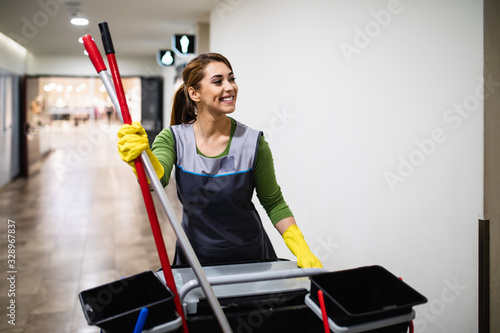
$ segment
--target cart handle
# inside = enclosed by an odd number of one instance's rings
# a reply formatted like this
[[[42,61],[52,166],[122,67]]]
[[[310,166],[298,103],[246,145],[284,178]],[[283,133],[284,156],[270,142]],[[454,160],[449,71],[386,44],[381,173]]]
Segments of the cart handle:
[[[218,285],[242,283],[271,280],[275,280],[293,278],[310,276],[316,274],[328,272],[325,268],[307,268],[303,269],[295,269],[255,273],[235,274],[231,275],[206,277],[211,286]],[[186,295],[192,290],[200,286],[197,279],[192,279],[183,285],[179,292],[179,296],[181,303],[182,303]]]

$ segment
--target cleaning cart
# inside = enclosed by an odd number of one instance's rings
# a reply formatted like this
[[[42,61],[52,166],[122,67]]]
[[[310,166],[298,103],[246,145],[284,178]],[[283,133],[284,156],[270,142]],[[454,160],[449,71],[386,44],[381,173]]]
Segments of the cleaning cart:
[[[415,315],[413,307],[426,302],[426,298],[381,266],[371,266],[333,272],[318,268],[300,269],[294,261],[278,260],[272,261],[228,264],[202,267],[233,332],[262,332],[318,333],[325,332],[322,311],[318,297],[318,291],[324,292],[328,331],[338,333],[374,332],[397,333],[407,332]],[[142,332],[158,333],[167,332],[181,332],[182,323],[172,301],[172,295],[165,283],[163,271],[145,272],[79,293],[81,304],[89,324],[100,327],[104,333],[132,332],[140,310],[145,307],[149,308],[150,314]],[[189,332],[221,332],[220,326],[191,267],[173,267],[172,271]]]

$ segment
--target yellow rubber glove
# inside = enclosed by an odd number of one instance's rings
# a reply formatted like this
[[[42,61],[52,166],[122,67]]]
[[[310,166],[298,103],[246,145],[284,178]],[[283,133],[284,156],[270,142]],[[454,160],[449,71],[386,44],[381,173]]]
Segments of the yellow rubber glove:
[[[322,264],[316,256],[310,251],[309,247],[306,242],[302,233],[296,224],[294,224],[289,227],[286,230],[282,235],[286,245],[290,250],[297,258],[297,263],[299,267],[304,268],[309,268],[313,267],[318,268],[323,268]]]
[[[155,155],[154,155],[149,147],[149,143],[146,131],[138,121],[135,121],[131,124],[125,124],[121,126],[118,132],[118,149],[121,159],[130,165],[133,169],[133,171],[137,178],[137,173],[134,161],[145,149],[159,179],[162,177],[164,173],[163,167]]]

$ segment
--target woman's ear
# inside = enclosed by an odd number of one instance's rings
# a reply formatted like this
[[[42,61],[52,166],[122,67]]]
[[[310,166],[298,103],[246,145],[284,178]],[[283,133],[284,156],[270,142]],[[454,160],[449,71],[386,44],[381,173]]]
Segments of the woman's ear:
[[[192,101],[193,100],[195,102],[199,102],[200,100],[199,92],[192,87],[189,87],[188,90],[188,94]]]

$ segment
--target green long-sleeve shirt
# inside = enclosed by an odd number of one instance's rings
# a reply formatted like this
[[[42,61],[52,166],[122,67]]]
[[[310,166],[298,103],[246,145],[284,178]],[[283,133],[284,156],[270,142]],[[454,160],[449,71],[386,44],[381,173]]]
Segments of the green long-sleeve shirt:
[[[292,212],[284,200],[281,189],[276,180],[273,159],[271,151],[263,136],[261,136],[259,140],[255,166],[254,183],[258,199],[264,208],[273,225],[285,218],[293,216]],[[174,165],[177,158],[175,150],[175,142],[170,128],[166,128],[161,131],[155,139],[152,147],[152,151],[162,165],[165,172],[161,180],[163,187],[167,185]],[[220,158],[228,154],[232,139],[237,125],[234,119],[230,118],[232,127],[229,142],[224,152],[219,155],[211,158]],[[203,155],[199,150],[197,153]]]

